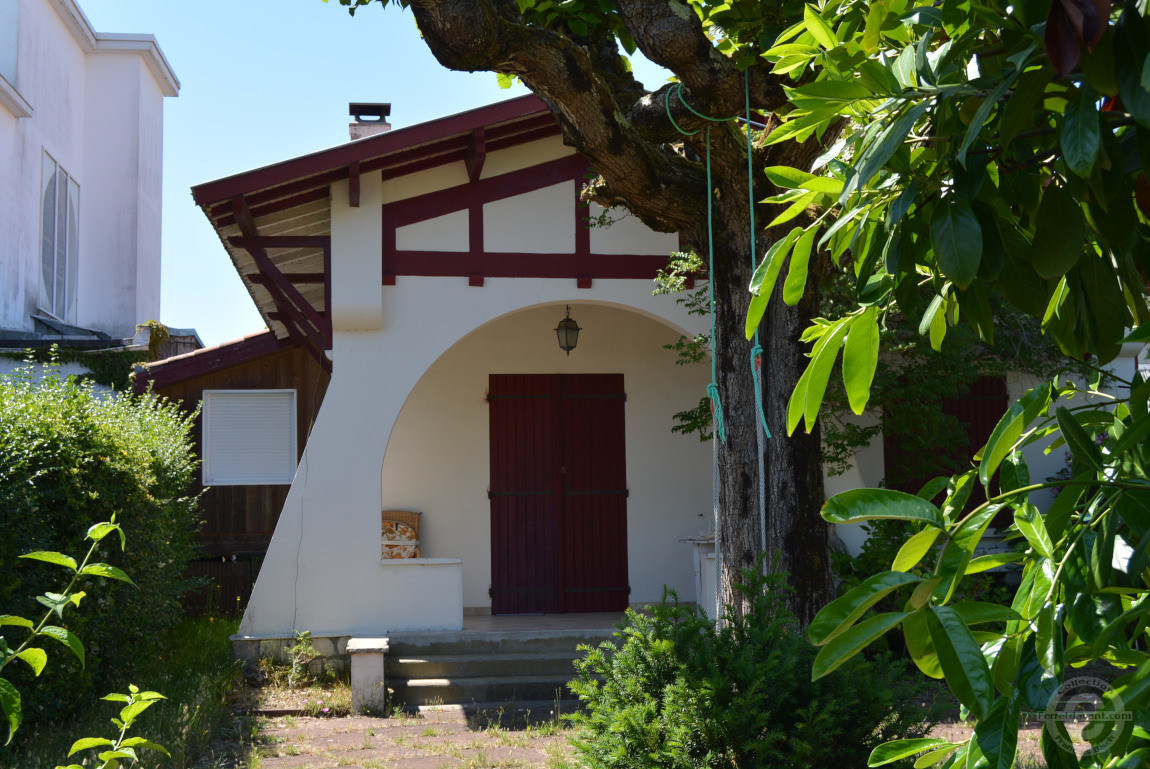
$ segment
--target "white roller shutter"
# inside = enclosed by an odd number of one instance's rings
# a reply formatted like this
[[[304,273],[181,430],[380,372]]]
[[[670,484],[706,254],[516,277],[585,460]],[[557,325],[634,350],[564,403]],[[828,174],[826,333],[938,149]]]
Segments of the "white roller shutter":
[[[296,466],[296,394],[294,390],[205,390],[203,414],[203,485],[262,485],[291,484]]]

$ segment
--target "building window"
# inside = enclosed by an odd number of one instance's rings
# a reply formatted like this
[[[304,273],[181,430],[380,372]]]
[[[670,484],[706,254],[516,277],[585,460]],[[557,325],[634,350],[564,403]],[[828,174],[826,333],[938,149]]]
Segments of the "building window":
[[[203,395],[202,473],[204,485],[277,485],[290,484],[294,477],[297,461],[296,428],[296,390],[204,390]]]
[[[78,183],[65,172],[46,152],[43,157],[41,262],[39,307],[57,319],[70,323],[76,323],[77,267],[79,244],[79,219],[78,215],[80,192]]]

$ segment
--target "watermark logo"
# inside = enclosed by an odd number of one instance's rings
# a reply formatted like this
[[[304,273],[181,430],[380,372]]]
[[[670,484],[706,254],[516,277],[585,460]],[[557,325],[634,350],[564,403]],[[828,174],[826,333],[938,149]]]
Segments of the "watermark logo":
[[[1094,743],[1086,750],[1084,756],[1106,751],[1124,732],[1123,723],[1133,721],[1133,714],[1125,708],[1121,698],[1106,681],[1093,677],[1075,677],[1064,682],[1049,699],[1045,711],[1037,715],[1044,723],[1044,728],[1058,746],[1068,752],[1075,753],[1075,746],[1066,727],[1076,724],[1114,722],[1113,726],[1101,741]]]

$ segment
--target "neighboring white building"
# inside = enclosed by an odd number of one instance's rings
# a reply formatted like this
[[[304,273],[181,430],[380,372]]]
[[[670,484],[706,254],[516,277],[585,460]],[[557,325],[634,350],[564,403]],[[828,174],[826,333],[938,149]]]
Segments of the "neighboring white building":
[[[153,36],[96,33],[74,0],[0,0],[0,349],[41,346],[50,340],[77,347],[123,346],[135,334],[137,324],[160,317],[161,202],[163,99],[178,95],[179,83]]]

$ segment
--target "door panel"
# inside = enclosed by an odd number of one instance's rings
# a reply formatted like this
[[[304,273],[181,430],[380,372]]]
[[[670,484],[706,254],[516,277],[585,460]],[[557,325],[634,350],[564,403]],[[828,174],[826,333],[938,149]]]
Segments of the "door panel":
[[[489,384],[491,464],[492,613],[514,613],[614,611],[626,608],[629,594],[626,546],[626,490],[623,375],[491,375]]]

